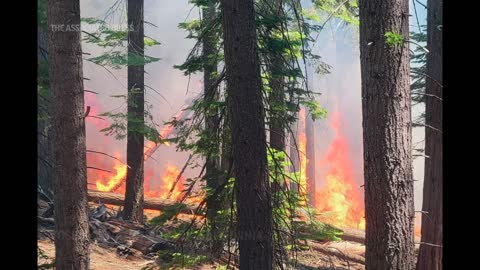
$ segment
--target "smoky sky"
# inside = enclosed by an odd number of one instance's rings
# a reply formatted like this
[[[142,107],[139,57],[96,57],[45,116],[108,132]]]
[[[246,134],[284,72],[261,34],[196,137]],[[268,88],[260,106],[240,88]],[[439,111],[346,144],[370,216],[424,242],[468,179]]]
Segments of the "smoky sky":
[[[144,0],[145,34],[159,41],[161,45],[147,48],[145,54],[162,59],[158,62],[146,65],[145,84],[159,92],[162,96],[146,88],[146,100],[152,107],[151,112],[157,124],[170,120],[190,100],[202,91],[202,74],[193,75],[189,78],[173,66],[183,62],[194,44],[193,40],[186,39],[187,33],[178,27],[179,23],[199,16],[199,11],[185,0],[166,0],[162,1]],[[358,42],[358,30],[354,27],[348,27],[333,19],[321,33],[315,43],[314,51],[320,55],[323,61],[331,66],[330,74],[325,75],[313,74],[311,86],[314,91],[322,93],[317,99],[330,115],[336,111],[340,112],[342,121],[341,128],[348,144],[355,177],[359,186],[363,183],[363,158],[360,65]],[[84,76],[90,80],[85,80],[85,88],[100,93],[94,97],[86,97],[86,105],[94,105],[99,113],[117,108],[117,111],[124,109],[125,101],[120,98],[112,98],[111,95],[126,95],[127,74],[125,69],[107,71],[103,68],[84,60]],[[87,147],[113,154],[118,151],[121,158],[125,161],[126,141],[118,141],[100,134],[98,130],[108,124],[88,119],[87,124]],[[155,160],[148,160],[144,167],[153,169],[155,177],[159,177],[165,168],[167,161],[180,168],[187,158],[188,154],[175,151],[174,147],[161,147],[154,155]],[[328,118],[315,121],[316,160],[318,161],[327,149],[333,137]],[[103,19],[106,11],[117,1],[111,0],[81,0],[81,17],[94,17]],[[423,179],[423,159],[417,158],[414,162],[414,178],[418,180],[415,184],[415,207],[418,211],[421,207]],[[102,50],[95,46],[82,42],[83,50],[93,56],[101,54]],[[413,143],[423,140],[423,129],[415,129],[413,133]],[[125,0],[122,1],[116,12],[120,14],[125,13]],[[111,23],[122,23],[121,19],[112,19]],[[322,179],[317,178],[317,186],[321,185]],[[418,114],[421,109],[416,108],[413,115]],[[304,5],[310,6],[309,1],[304,0]],[[191,170],[186,173],[191,175],[195,172]]]

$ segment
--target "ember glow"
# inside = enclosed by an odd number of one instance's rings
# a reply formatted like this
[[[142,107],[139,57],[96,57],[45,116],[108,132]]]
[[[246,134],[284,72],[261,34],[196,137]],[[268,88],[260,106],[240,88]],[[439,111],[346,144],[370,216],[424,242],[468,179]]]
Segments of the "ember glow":
[[[330,127],[335,131],[335,136],[328,149],[325,156],[320,161],[321,167],[327,169],[321,178],[323,182],[320,190],[316,194],[316,208],[320,214],[318,218],[322,221],[336,226],[363,229],[365,228],[364,209],[364,203],[361,195],[360,184],[354,176],[353,169],[350,158],[350,153],[347,141],[342,134],[340,114],[335,111],[330,121]]]

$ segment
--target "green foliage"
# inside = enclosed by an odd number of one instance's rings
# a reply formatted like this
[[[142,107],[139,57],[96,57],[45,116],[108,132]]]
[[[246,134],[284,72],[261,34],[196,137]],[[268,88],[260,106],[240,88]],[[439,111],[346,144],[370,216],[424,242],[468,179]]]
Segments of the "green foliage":
[[[149,47],[157,45],[158,45],[162,44],[156,40],[152,38],[148,37],[145,36],[144,39],[144,46]]]
[[[87,18],[82,18],[81,21],[86,24],[98,26],[96,33],[89,33],[85,35],[84,40],[88,43],[94,44],[102,48],[109,49],[108,51],[98,56],[89,58],[92,62],[102,66],[106,66],[115,69],[119,69],[124,66],[143,66],[160,60],[160,58],[153,57],[146,55],[142,56],[135,53],[126,53],[126,48],[128,44],[128,34],[127,30],[120,29],[120,30],[110,28],[104,20],[89,17]],[[158,41],[150,37],[144,36],[144,45],[147,47],[155,46],[160,44]]]
[[[298,230],[299,232],[298,239],[310,239],[318,241],[338,241],[342,239],[340,237],[343,233],[343,231],[332,226],[315,220],[311,220],[310,222],[303,222],[299,223]]]
[[[421,46],[425,47],[427,41],[426,26],[423,26],[423,29],[419,32],[414,32],[410,33],[410,40],[414,41],[413,53],[411,55],[411,86],[410,84],[412,103],[413,101],[413,106],[420,104],[424,104],[425,100],[426,75],[426,61],[427,57],[426,52]],[[412,124],[413,127],[424,127],[425,113],[421,113],[418,117],[415,118]],[[418,151],[421,149],[415,149]]]
[[[129,130],[142,134],[148,140],[157,143],[164,143],[155,125],[151,124],[152,125],[145,124],[142,119],[138,118],[133,115],[128,115],[124,112],[106,112],[99,115],[100,116],[107,117],[112,120],[112,124],[109,126],[99,131],[104,133],[108,136],[114,136],[115,139],[119,140],[123,140],[127,135],[127,122],[130,122]],[[144,118],[151,118],[150,112],[146,111],[144,113]]]
[[[184,75],[188,76],[189,75],[203,70],[204,62],[204,57],[202,56],[194,56],[196,55],[189,57],[183,64],[179,65],[174,65],[174,68],[180,69],[180,70],[184,71]]]
[[[181,210],[186,208],[186,205],[182,203],[175,203],[164,208],[159,216],[152,218],[148,223],[151,225],[155,226],[159,225],[163,225],[166,221],[171,220],[176,217]]]
[[[394,30],[395,31],[392,31],[386,32],[384,36],[385,36],[387,45],[391,46],[400,45],[404,42],[404,40],[403,36],[402,36]]]
[[[317,100],[312,99],[310,100],[303,100],[302,99],[301,104],[308,108],[310,113],[313,120],[320,119],[325,119],[327,115],[327,111],[323,108],[322,108],[318,102]]]
[[[86,34],[84,40],[88,43],[94,44],[104,49],[102,54],[86,59],[105,68],[120,69],[127,66],[142,66],[161,60],[159,58],[127,52],[128,38],[128,33],[126,29],[111,29],[104,20],[89,17],[81,19],[82,23],[98,26],[96,32]],[[112,119],[112,125],[99,130],[109,136],[113,135],[116,139],[120,140],[125,138],[127,134],[127,122],[129,123],[128,130],[142,134],[146,139],[156,143],[162,143],[162,139],[153,120],[153,116],[146,109],[142,119],[133,115],[128,115],[125,111],[117,112],[106,112],[99,115]],[[144,36],[144,46],[149,47],[161,44],[153,38]],[[130,102],[130,107],[136,107],[133,99],[128,101],[126,95],[114,95],[113,98],[124,98],[125,102]],[[129,93],[133,94],[138,93],[142,93],[144,89],[134,89]],[[145,123],[147,119],[150,123]]]
[[[201,33],[202,29],[202,21],[199,19],[196,19],[186,22],[179,23],[178,27],[181,29],[183,29],[189,32],[189,33],[187,36],[187,38],[197,38],[199,37],[199,33]]]
[[[166,270],[187,269],[191,269],[196,266],[203,263],[204,263],[210,260],[206,255],[194,254],[190,254],[178,252],[160,251],[158,254],[162,262],[159,269]]]
[[[316,10],[326,12],[330,17],[332,16],[340,19],[348,24],[355,25],[359,25],[358,14],[358,4],[357,0],[311,0],[314,2],[314,6]]]
[[[124,66],[143,66],[150,63],[155,62],[160,60],[160,58],[151,57],[146,55],[142,56],[138,54],[134,53],[129,53],[127,54],[123,52],[117,51],[111,51],[113,52],[106,53],[99,56],[89,58],[88,60],[92,61],[92,62],[102,66],[106,66],[110,67],[114,69],[120,69]]]

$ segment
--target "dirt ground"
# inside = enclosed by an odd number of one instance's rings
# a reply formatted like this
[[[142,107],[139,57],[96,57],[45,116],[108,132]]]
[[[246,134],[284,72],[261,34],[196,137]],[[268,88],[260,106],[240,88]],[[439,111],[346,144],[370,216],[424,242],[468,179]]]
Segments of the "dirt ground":
[[[297,265],[289,269],[308,270],[318,269],[329,270],[361,270],[365,269],[363,264],[349,260],[346,257],[326,254],[315,249],[316,245],[317,246],[348,254],[362,256],[364,255],[364,246],[357,243],[345,241],[340,241],[336,242],[321,243],[315,242],[310,250],[297,252]],[[90,256],[91,260],[91,270],[140,270],[153,263],[153,260],[143,258],[142,253],[135,253],[126,258],[117,254],[115,248],[105,248],[93,243],[91,246],[91,252]],[[49,259],[39,259],[38,265],[51,261],[55,254],[55,250],[53,241],[49,239],[39,239],[38,246]],[[196,266],[194,270],[208,270],[217,269],[218,264],[211,263]]]

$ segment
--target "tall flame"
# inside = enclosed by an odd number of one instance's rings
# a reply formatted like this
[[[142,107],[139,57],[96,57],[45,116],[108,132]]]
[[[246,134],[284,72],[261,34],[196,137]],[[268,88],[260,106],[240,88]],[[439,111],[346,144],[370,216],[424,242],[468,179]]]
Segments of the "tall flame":
[[[299,119],[298,146],[300,166],[299,171],[299,194],[302,199],[300,202],[301,207],[306,205],[307,183],[307,178],[306,173],[308,160],[306,154],[306,150],[307,140],[305,132],[306,126],[306,113],[304,108],[301,108],[299,115]]]
[[[102,191],[109,191],[114,187],[120,184],[125,175],[126,175],[127,167],[126,165],[117,160],[114,160],[115,164],[114,165],[115,174],[114,176],[110,176],[107,183],[105,184],[99,179],[98,178],[95,182],[97,190]],[[96,176],[101,175],[105,176],[106,175],[104,173],[100,173]],[[105,179],[105,177],[101,178]]]
[[[181,171],[176,167],[170,164],[167,164],[166,169],[162,176],[162,184],[159,189],[155,190],[147,189],[144,196],[151,197],[155,197],[159,198],[164,199],[178,200],[182,198],[183,190],[184,178],[183,176],[179,177]],[[178,182],[175,181],[178,179]]]
[[[119,190],[120,187],[124,186],[124,182],[126,178],[127,166],[116,160],[115,159],[115,164],[113,169],[116,171],[115,175],[109,177],[108,183],[104,185],[102,181],[96,180],[95,182],[97,189],[101,191],[116,192],[124,193],[123,190]],[[144,151],[144,161],[148,160],[155,150],[157,150],[160,144],[155,144],[154,142],[148,141]],[[171,134],[173,130],[173,126],[168,125],[164,126],[160,133],[160,138],[166,138]],[[145,177],[146,181],[145,185],[148,186],[148,182],[151,177]],[[145,173],[146,174],[150,173],[147,170]],[[168,147],[169,145],[167,142],[166,144]],[[104,174],[103,177],[101,178],[105,178]],[[118,158],[118,153],[116,157]],[[180,116],[181,114],[177,115]]]
[[[350,158],[350,153],[347,142],[342,133],[340,126],[340,115],[336,111],[331,119],[330,126],[335,131],[335,136],[325,156],[320,162],[323,166],[328,168],[323,178],[323,187],[316,194],[316,208],[321,214],[318,218],[324,222],[341,227],[345,227],[365,229],[364,207],[359,185],[354,176],[353,169]]]

